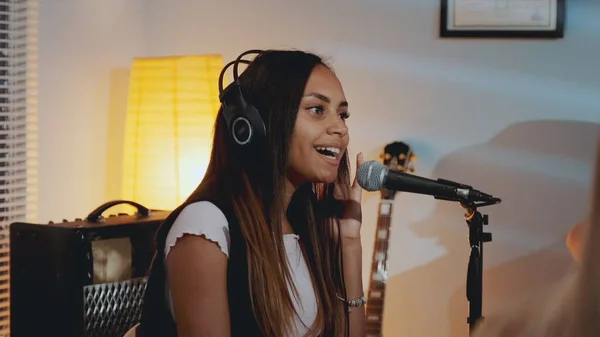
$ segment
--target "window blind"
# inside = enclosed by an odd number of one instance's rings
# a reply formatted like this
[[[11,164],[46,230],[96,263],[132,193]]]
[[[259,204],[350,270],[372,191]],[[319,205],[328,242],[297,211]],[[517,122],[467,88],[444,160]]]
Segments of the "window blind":
[[[9,237],[8,224],[17,221],[37,222],[37,56],[38,0],[0,0],[0,336],[10,336],[10,288]]]

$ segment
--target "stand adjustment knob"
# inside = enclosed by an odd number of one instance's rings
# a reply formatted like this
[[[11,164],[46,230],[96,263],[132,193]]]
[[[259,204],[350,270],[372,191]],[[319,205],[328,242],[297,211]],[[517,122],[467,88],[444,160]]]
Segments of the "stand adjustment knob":
[[[488,214],[484,214],[482,217],[482,221],[484,225],[488,225],[489,223],[489,221]]]
[[[492,233],[486,232],[482,232],[481,235],[481,240],[484,242],[491,242],[492,240]]]

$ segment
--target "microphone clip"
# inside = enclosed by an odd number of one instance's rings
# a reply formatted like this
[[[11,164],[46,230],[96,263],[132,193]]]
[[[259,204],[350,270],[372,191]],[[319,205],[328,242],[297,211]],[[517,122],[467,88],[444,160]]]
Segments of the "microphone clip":
[[[438,178],[437,180],[438,182],[454,188],[456,189],[456,194],[460,196],[456,198],[451,198],[438,196],[434,196],[435,199],[442,200],[458,202],[462,205],[460,206],[464,208],[468,211],[469,216],[476,212],[476,208],[498,204],[501,202],[501,199],[492,196],[479,191],[475,190],[472,186],[445,179]],[[474,201],[469,197],[473,194],[480,197],[483,196],[485,200],[478,200]]]

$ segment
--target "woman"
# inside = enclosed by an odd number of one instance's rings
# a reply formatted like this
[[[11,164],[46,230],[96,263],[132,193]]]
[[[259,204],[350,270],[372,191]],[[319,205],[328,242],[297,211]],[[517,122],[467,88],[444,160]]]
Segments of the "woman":
[[[216,120],[211,159],[204,179],[188,199],[166,219],[157,236],[158,252],[149,275],[139,336],[345,336],[365,336],[365,321],[362,276],[362,250],[360,240],[361,214],[361,190],[356,181],[350,186],[347,148],[349,137],[345,121],[349,117],[348,106],[341,84],[333,72],[317,55],[299,51],[272,50],[261,52],[239,77],[239,88],[246,102],[256,107],[266,126],[266,138],[247,151],[232,141],[222,106]],[[359,153],[357,166],[364,161]]]
[[[600,257],[600,144],[598,150],[596,163],[594,196],[591,205],[589,221],[584,221],[578,227],[578,236],[582,244],[580,252],[581,258],[579,265],[574,267],[561,283],[548,291],[542,292],[499,315],[490,317],[483,321],[476,331],[475,337],[595,337],[600,336],[600,265],[597,261]]]

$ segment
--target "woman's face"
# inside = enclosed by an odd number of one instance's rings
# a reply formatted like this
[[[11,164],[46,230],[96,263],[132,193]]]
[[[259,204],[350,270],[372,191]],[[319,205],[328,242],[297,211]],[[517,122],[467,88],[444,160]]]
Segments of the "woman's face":
[[[333,183],[336,179],[342,156],[345,152],[349,141],[348,129],[345,121],[348,116],[348,105],[340,82],[333,72],[323,65],[317,65],[308,79],[300,105],[291,140],[288,168],[288,178],[296,185],[306,182]]]

